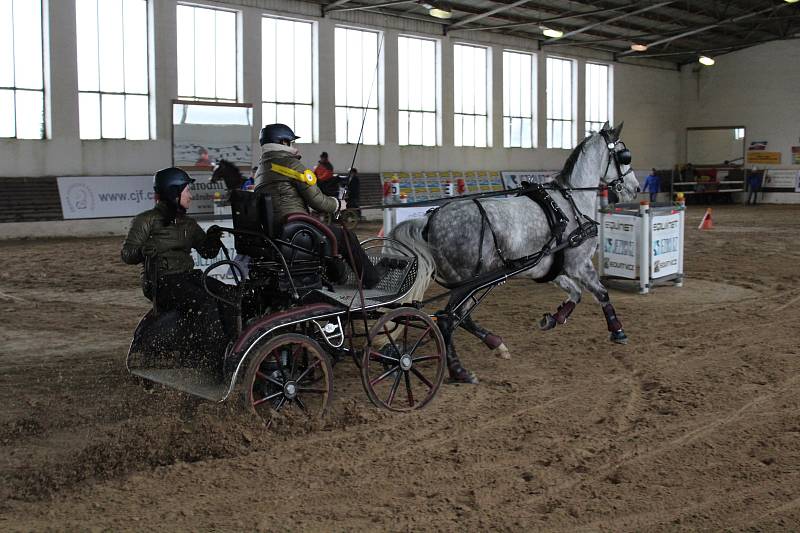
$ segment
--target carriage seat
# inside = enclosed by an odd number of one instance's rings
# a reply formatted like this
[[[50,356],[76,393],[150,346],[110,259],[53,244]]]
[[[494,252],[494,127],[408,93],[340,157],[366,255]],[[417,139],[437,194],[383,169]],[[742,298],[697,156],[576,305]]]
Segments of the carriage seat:
[[[233,190],[231,194],[231,203],[234,228],[254,232],[270,239],[278,239],[290,244],[279,244],[278,246],[288,263],[299,261],[320,261],[320,255],[331,256],[338,256],[338,243],[332,231],[318,220],[306,214],[294,213],[287,216],[283,224],[277,224],[274,219],[271,195],[263,191],[251,191]],[[236,234],[234,239],[237,252],[256,259],[277,260],[274,248],[260,236]]]

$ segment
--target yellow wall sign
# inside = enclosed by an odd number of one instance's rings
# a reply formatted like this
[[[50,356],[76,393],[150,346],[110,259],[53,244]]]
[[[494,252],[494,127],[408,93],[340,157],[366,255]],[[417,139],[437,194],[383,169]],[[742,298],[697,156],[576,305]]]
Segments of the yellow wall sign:
[[[781,164],[781,152],[763,151],[758,151],[752,150],[747,152],[747,163],[758,164]]]

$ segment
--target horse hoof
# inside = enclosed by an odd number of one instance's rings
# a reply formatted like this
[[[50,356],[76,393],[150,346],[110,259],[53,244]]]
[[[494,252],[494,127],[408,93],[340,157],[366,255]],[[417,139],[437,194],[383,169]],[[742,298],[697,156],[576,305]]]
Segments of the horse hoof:
[[[628,338],[626,334],[625,334],[623,330],[618,330],[610,334],[610,340],[618,344],[628,344]]]
[[[496,356],[501,359],[510,360],[511,358],[511,354],[503,342],[497,349]]]
[[[552,329],[558,324],[554,316],[546,312],[541,320],[539,326],[540,326],[540,330],[544,331]]]
[[[463,368],[462,368],[457,371],[451,371],[448,382],[452,384],[457,384],[461,383],[466,384],[478,384],[479,381],[475,374]]]

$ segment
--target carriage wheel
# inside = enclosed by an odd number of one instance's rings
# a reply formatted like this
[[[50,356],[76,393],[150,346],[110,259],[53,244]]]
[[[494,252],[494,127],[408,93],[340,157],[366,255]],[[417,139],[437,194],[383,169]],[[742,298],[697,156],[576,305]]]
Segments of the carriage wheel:
[[[316,341],[303,335],[292,333],[287,333],[273,338],[257,351],[250,363],[244,379],[244,399],[246,407],[257,416],[269,423],[272,413],[287,408],[296,409],[310,417],[321,418],[327,411],[333,392],[332,369],[328,356]]]
[[[370,330],[369,339],[363,353],[361,364],[362,383],[369,398],[377,406],[394,411],[409,411],[422,408],[433,399],[442,382],[446,365],[446,353],[444,340],[436,324],[425,314],[415,308],[398,308],[381,317]]]

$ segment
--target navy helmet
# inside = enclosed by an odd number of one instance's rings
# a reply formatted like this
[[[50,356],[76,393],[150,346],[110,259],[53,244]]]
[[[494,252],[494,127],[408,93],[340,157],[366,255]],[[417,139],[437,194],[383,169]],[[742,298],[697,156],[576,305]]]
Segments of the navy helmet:
[[[261,129],[259,141],[261,146],[268,143],[275,143],[279,144],[286,141],[291,142],[301,137],[295,135],[292,129],[287,125],[279,123],[270,124]]]
[[[154,176],[154,180],[153,184],[154,190],[158,195],[160,200],[169,204],[173,207],[178,207],[183,189],[188,185],[196,181],[185,171],[176,167],[169,167],[156,172]]]

